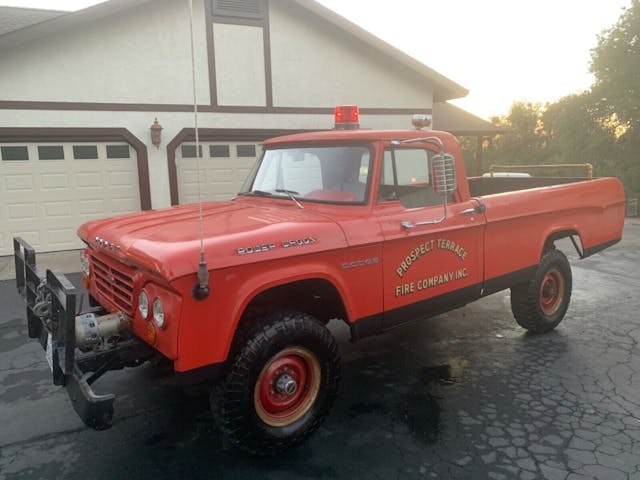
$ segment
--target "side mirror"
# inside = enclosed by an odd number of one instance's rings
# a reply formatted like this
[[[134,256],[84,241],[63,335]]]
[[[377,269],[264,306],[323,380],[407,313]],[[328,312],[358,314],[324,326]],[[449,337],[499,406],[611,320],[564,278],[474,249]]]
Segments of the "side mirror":
[[[455,167],[455,159],[451,154],[437,154],[432,157],[432,165],[434,181],[434,189],[437,194],[441,196],[448,196],[454,193],[457,189],[457,183]]]

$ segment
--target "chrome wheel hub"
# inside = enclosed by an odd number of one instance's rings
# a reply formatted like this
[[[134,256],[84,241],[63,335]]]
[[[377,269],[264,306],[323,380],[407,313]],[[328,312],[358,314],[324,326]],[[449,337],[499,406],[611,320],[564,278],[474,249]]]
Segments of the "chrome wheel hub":
[[[288,374],[282,374],[278,379],[276,383],[276,389],[279,393],[287,395],[292,395],[296,392],[298,387],[296,381]]]

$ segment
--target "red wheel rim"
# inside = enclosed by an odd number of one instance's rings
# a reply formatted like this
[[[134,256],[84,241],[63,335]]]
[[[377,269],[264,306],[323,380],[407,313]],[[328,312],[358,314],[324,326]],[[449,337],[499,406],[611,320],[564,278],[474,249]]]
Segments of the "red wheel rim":
[[[540,307],[543,313],[548,316],[552,315],[558,311],[564,297],[565,285],[564,278],[559,270],[553,269],[546,273],[541,284],[539,298]]]
[[[296,347],[292,347],[281,351],[269,360],[261,371],[254,389],[254,404],[256,412],[259,418],[268,425],[281,427],[292,424],[309,411],[317,396],[320,384],[320,365],[315,355],[307,349]]]

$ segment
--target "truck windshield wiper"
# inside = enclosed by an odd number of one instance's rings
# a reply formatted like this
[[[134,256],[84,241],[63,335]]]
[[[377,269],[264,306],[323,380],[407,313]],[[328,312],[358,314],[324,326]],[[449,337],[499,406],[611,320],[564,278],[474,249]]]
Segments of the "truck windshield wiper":
[[[304,209],[304,208],[300,202],[296,199],[294,195],[300,195],[300,193],[296,191],[284,189],[276,189],[275,191],[278,193],[284,193],[288,195],[295,203],[300,209]]]
[[[248,192],[241,192],[240,195],[246,195],[265,196],[270,196],[274,195],[270,192],[261,190],[252,190]]]

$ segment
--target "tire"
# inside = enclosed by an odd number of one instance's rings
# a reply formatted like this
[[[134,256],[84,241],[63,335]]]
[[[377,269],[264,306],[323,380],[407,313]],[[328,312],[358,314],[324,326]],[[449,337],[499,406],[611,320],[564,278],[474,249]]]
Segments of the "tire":
[[[557,249],[553,249],[544,254],[535,272],[528,283],[511,287],[511,304],[513,315],[520,326],[533,333],[540,334],[553,330],[563,319],[568,309],[572,290],[572,275],[570,265],[565,255]]]
[[[274,455],[297,446],[316,431],[329,412],[337,393],[340,379],[340,359],[336,342],[330,332],[313,317],[299,312],[287,311],[273,314],[267,317],[253,334],[249,334],[245,344],[231,362],[227,375],[214,391],[211,398],[212,411],[217,424],[231,444],[252,454],[261,455]]]

